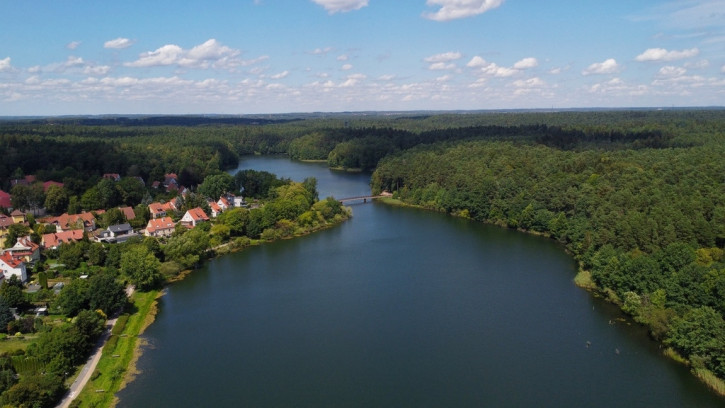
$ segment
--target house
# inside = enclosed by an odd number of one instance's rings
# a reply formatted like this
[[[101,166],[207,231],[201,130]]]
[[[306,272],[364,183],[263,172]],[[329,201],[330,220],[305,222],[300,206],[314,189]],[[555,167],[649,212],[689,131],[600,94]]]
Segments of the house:
[[[115,182],[119,182],[121,179],[121,178],[120,174],[116,173],[105,173],[107,174],[103,174],[102,178],[107,179],[109,179]]]
[[[10,225],[14,224],[12,217],[7,216],[1,213],[0,214],[0,248],[5,246],[4,245],[4,237],[8,234]]]
[[[18,238],[16,244],[12,247],[4,250],[3,253],[9,254],[14,259],[23,261],[27,263],[34,263],[40,259],[40,246],[32,241],[29,236]]]
[[[44,192],[46,192],[47,194],[48,189],[52,186],[57,186],[62,188],[65,185],[62,183],[58,182],[50,180],[43,183],[43,185]]]
[[[106,230],[101,231],[96,234],[95,239],[99,242],[112,242],[119,243],[124,242],[129,239],[138,235],[133,232],[133,228],[127,223],[122,224],[114,225],[108,227]]]
[[[223,212],[222,208],[216,203],[218,202],[210,201],[208,202],[211,212],[211,216],[212,218],[216,218],[219,214]]]
[[[133,233],[133,229],[130,224],[126,223],[122,224],[114,225],[108,227],[107,229],[111,234],[111,236],[116,238],[121,236],[128,235]]]
[[[209,217],[207,215],[200,207],[196,207],[187,211],[183,217],[181,218],[180,223],[188,228],[193,228],[200,223],[209,221]]]
[[[63,243],[68,243],[81,241],[83,238],[84,231],[79,229],[75,230],[64,231],[53,233],[43,235],[41,243],[45,249],[56,249]]]
[[[55,225],[58,230],[63,231],[78,229],[83,229],[89,232],[91,232],[96,229],[95,217],[93,213],[87,212],[70,215],[65,213],[57,217],[52,217],[45,220],[46,223]],[[106,212],[103,210],[98,210],[97,213],[101,214]]]
[[[164,179],[163,186],[167,188],[171,186],[176,186],[174,187],[178,188],[178,176],[174,173],[167,173],[169,174],[165,174]]]
[[[232,205],[226,197],[222,196],[222,198],[221,196],[217,202],[217,205],[224,211],[231,207],[232,207]]]
[[[156,202],[149,204],[149,210],[152,218],[159,218],[167,216],[169,212],[176,210],[176,198],[166,203],[162,203]]]
[[[12,218],[14,223],[24,223],[26,220],[25,215],[26,214],[21,211],[16,209],[10,215]]]
[[[135,213],[133,208],[129,206],[124,206],[126,207],[118,207],[118,208],[124,216],[127,221],[130,221],[136,218]]]
[[[34,183],[36,181],[36,177],[33,175],[27,175],[23,177],[25,178],[19,179],[15,179],[11,180],[11,187],[12,187],[16,185],[30,185]]]
[[[8,193],[4,191],[0,190],[0,207],[7,208],[12,208],[12,205],[11,200],[12,196]]]
[[[175,228],[175,224],[170,217],[161,217],[163,218],[153,219],[149,220],[144,235],[152,237],[168,237],[173,233]]]
[[[21,260],[14,259],[9,253],[3,253],[0,257],[0,271],[2,274],[4,279],[10,279],[11,276],[15,275],[24,283],[27,279],[27,273],[25,263]]]

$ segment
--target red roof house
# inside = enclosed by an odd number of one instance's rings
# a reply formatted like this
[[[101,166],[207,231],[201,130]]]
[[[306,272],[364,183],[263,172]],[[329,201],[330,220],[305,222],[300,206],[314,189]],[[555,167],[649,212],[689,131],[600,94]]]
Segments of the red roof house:
[[[12,207],[11,200],[11,195],[8,193],[4,191],[0,190],[0,207],[6,208],[10,208]]]
[[[198,223],[203,222],[209,221],[209,218],[205,212],[200,207],[196,207],[187,211],[180,221],[181,224],[189,228],[195,227]]]

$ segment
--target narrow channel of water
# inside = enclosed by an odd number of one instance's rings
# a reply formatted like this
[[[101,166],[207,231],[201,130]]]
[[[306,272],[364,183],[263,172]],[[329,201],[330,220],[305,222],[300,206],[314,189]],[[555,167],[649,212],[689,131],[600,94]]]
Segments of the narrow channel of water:
[[[172,285],[160,302],[160,314],[144,336],[150,345],[138,363],[143,373],[119,394],[121,407],[546,407],[719,407],[725,404],[679,365],[660,356],[657,345],[649,341],[643,331],[618,321],[617,310],[573,286],[574,261],[550,240],[457,219],[440,214],[370,203],[353,205],[354,218],[340,226],[302,238],[278,242],[217,258],[182,282]],[[243,160],[239,167],[265,170],[297,180],[310,176],[318,178],[320,196],[334,195],[338,198],[368,193],[368,175],[331,172],[322,165],[291,162],[287,159],[258,157]]]

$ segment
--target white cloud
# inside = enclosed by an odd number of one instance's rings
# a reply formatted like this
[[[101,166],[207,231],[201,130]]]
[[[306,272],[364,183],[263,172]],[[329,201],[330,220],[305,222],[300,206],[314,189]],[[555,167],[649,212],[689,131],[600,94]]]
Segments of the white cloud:
[[[289,75],[289,71],[286,70],[282,72],[271,76],[270,78],[273,79],[282,79],[288,76]]]
[[[153,51],[140,54],[139,59],[133,62],[123,64],[130,67],[142,67],[159,66],[176,64],[185,51],[177,45],[169,44],[161,47]]]
[[[264,56],[253,60],[244,61],[237,58],[240,53],[240,51],[222,45],[214,39],[210,39],[202,44],[196,46],[189,50],[185,50],[179,46],[174,44],[167,44],[153,51],[140,54],[139,58],[135,61],[123,64],[129,67],[147,67],[177,65],[181,67],[192,68],[200,68],[204,69],[212,67],[217,68],[233,69],[239,66],[247,66],[268,58]]]
[[[3,72],[12,70],[12,66],[10,63],[11,59],[10,57],[6,57],[5,59],[0,60],[0,72]]]
[[[615,59],[611,58],[599,63],[593,63],[586,69],[582,73],[582,75],[603,74],[608,74],[615,73],[619,72],[620,68]]]
[[[340,68],[343,70],[351,70],[353,67],[353,65],[351,64],[345,64]]]
[[[83,71],[83,73],[87,75],[98,76],[106,75],[110,70],[111,68],[110,66],[102,65],[100,66],[86,66]]]
[[[82,43],[78,41],[73,41],[69,43],[66,46],[67,49],[74,50]]]
[[[311,0],[315,3],[322,6],[327,10],[329,14],[333,14],[339,12],[347,12],[360,9],[368,5],[368,0]]]
[[[427,0],[426,4],[433,7],[440,6],[439,10],[433,13],[424,13],[422,17],[437,21],[446,21],[478,15],[500,6],[504,0]]]
[[[514,64],[513,68],[518,69],[522,69],[520,70],[534,68],[538,66],[538,61],[536,58],[532,57],[522,59]]]
[[[685,68],[672,66],[666,66],[659,69],[658,75],[662,77],[676,77],[681,76],[685,74],[687,70]]]
[[[424,59],[425,62],[433,63],[442,62],[448,62],[456,60],[462,58],[462,54],[459,52],[448,52],[444,53],[438,54],[431,56]]]
[[[130,47],[133,43],[132,41],[126,38],[125,38],[120,37],[115,39],[107,41],[104,44],[104,48],[111,49],[122,49]]]
[[[724,64],[721,68],[721,72],[724,73],[725,73],[725,66]]]
[[[429,70],[451,70],[456,68],[456,65],[452,63],[448,64],[444,62],[437,62],[429,65]]]
[[[479,56],[474,56],[466,65],[467,67],[477,69],[479,73],[490,76],[499,77],[509,77],[514,75],[520,72],[519,70],[512,68],[504,67],[500,66],[495,63],[489,62]]]
[[[544,86],[545,86],[545,82],[539,78],[538,77],[534,77],[524,80],[517,80],[513,82],[513,85],[518,88],[538,88]]]
[[[337,57],[337,61],[347,61],[349,59],[348,55],[344,54],[342,55],[341,55]]]
[[[309,53],[316,55],[326,55],[332,51],[333,51],[333,48],[331,47],[328,47],[324,48],[317,48]]]
[[[650,48],[635,58],[635,60],[640,62],[651,61],[672,61],[696,56],[700,53],[698,48],[687,49],[680,51],[671,50],[671,51],[661,48]]]

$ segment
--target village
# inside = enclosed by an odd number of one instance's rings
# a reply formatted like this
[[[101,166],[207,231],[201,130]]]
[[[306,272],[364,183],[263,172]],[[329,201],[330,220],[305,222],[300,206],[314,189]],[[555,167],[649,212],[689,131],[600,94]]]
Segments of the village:
[[[130,206],[120,206],[115,208],[122,216],[124,222],[116,223],[100,228],[98,221],[109,209],[101,208],[76,214],[65,213],[55,216],[46,216],[46,208],[35,208],[25,212],[12,207],[12,196],[8,193],[0,190],[0,209],[6,209],[10,214],[0,213],[0,248],[5,248],[0,251],[0,282],[4,282],[14,276],[23,283],[28,283],[30,269],[41,259],[41,252],[47,250],[56,250],[63,244],[68,244],[85,240],[107,244],[122,243],[134,237],[143,237],[166,238],[171,236],[177,228],[193,229],[201,223],[208,222],[227,210],[234,208],[249,208],[242,196],[229,193],[222,194],[216,201],[210,199],[206,202],[208,213],[200,206],[183,211],[179,202],[190,194],[190,190],[178,184],[178,176],[174,173],[167,173],[162,181],[154,181],[150,187],[155,190],[161,189],[166,193],[177,196],[167,201],[155,201],[148,204],[146,215],[148,219],[143,228],[133,228],[132,223],[139,226],[139,211]],[[52,187],[63,187],[63,183],[53,181],[39,182],[31,175],[23,178],[11,180],[11,185],[31,185],[35,183],[42,184],[45,193]],[[12,234],[13,226],[25,226],[30,228],[32,224],[41,224],[46,232],[33,238],[33,234],[18,236]],[[117,182],[122,179],[118,173],[103,174],[103,178]]]

